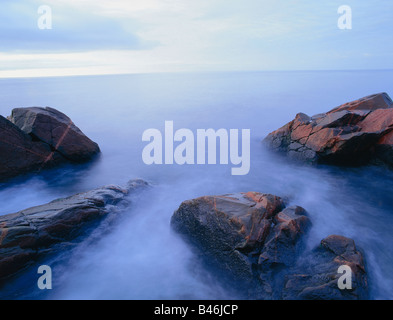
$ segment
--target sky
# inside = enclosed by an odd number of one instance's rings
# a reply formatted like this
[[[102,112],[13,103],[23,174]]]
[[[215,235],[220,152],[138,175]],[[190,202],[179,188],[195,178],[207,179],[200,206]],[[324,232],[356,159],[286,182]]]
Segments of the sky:
[[[98,0],[0,0],[0,77],[25,77],[165,72],[244,71],[283,70],[326,70],[393,69],[393,18],[393,0],[334,0],[326,1],[304,0]],[[342,4],[351,8],[351,29],[340,29],[337,22],[343,14],[337,11]],[[47,17],[50,12],[51,29],[42,29],[42,25],[49,26]],[[43,5],[51,11],[38,11]]]

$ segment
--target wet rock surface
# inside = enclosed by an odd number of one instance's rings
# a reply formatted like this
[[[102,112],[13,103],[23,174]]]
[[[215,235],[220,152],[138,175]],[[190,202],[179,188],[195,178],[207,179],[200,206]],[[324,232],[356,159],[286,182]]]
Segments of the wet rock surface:
[[[67,246],[68,242],[75,240],[80,236],[88,235],[89,228],[95,227],[104,217],[114,219],[121,208],[130,204],[127,196],[146,187],[147,183],[142,180],[131,180],[125,187],[111,185],[53,201],[47,204],[23,210],[17,213],[0,216],[0,283],[32,264],[39,258],[48,253],[52,254]]]
[[[70,118],[57,110],[52,108],[31,107],[29,108],[17,108],[12,111],[12,115],[7,119],[0,115],[0,182],[23,174],[34,172],[38,172],[43,169],[52,168],[65,163],[84,163],[91,160],[100,153],[99,146],[84,135],[82,131],[74,124]]]
[[[285,154],[290,158],[309,163],[317,163],[334,165],[353,166],[372,164],[385,165],[393,168],[393,103],[390,97],[385,93],[380,93],[344,104],[325,113],[316,115],[311,117],[303,113],[298,113],[294,119],[279,129],[271,133],[264,139],[264,143],[272,150]]]
[[[323,240],[320,246],[311,251],[305,251],[305,236],[311,225],[307,212],[299,206],[286,207],[284,199],[273,195],[254,192],[217,196],[207,196],[183,202],[173,215],[171,221],[172,228],[186,240],[214,273],[225,282],[238,289],[241,295],[249,299],[366,299],[368,295],[367,277],[362,254],[356,248],[353,240],[339,236],[331,236]],[[339,290],[338,281],[340,276],[337,272],[340,265],[348,265],[352,271],[353,285],[351,290]]]

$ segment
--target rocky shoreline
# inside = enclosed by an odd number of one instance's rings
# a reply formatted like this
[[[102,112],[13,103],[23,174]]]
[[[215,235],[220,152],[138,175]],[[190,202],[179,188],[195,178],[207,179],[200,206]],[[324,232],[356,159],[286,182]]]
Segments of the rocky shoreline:
[[[244,299],[285,300],[365,300],[370,296],[365,254],[356,245],[354,240],[338,235],[331,235],[321,240],[319,245],[310,250],[305,245],[308,233],[312,226],[312,219],[305,208],[288,204],[288,200],[275,195],[252,191],[224,195],[206,196],[184,201],[174,213],[168,226],[185,240],[212,274],[237,290]],[[393,102],[386,93],[380,93],[339,106],[325,113],[310,117],[302,113],[297,114],[294,120],[268,135],[264,140],[265,147],[303,163],[343,166],[355,166],[373,164],[393,167]],[[0,286],[26,269],[43,256],[60,252],[96,227],[103,218],[115,219],[118,212],[130,205],[129,195],[148,186],[144,180],[132,180],[125,186],[106,186],[15,213],[0,216]],[[0,116],[0,180],[4,181],[17,176],[66,163],[78,163],[90,161],[100,153],[99,146],[83,134],[66,115],[52,108],[15,108],[8,119]],[[341,265],[351,269],[351,288],[343,289],[339,287]]]

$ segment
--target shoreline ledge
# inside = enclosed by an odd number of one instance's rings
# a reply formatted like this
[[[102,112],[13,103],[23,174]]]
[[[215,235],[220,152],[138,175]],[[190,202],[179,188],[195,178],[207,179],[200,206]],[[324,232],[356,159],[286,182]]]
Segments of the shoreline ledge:
[[[282,127],[270,133],[263,141],[264,145],[275,152],[283,154],[296,161],[314,164],[323,164],[341,166],[351,166],[378,165],[393,168],[393,102],[387,93],[377,93],[339,106],[325,113],[315,115],[311,117],[303,113],[298,113],[294,119]]]
[[[57,110],[49,107],[44,108],[40,107],[29,107],[27,108],[16,108],[12,110],[12,115],[6,118],[0,115],[0,182],[25,174],[39,172],[44,169],[57,167],[63,164],[72,163],[76,164],[89,162],[95,158],[101,152],[98,144],[89,139],[72,121],[69,117]]]
[[[131,203],[129,196],[148,187],[148,183],[140,179],[135,179],[130,181],[124,186],[109,185],[65,198],[55,200],[49,203],[20,211],[16,213],[0,216],[0,285],[23,270],[35,263],[39,259],[48,254],[55,254],[67,248],[80,237],[86,237],[105,218],[114,220],[123,209],[129,207]]]

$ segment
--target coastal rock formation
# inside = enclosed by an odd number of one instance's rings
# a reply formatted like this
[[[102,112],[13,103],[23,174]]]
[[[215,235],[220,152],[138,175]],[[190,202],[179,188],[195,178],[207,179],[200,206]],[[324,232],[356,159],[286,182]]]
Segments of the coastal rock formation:
[[[382,164],[393,167],[393,102],[386,92],[368,96],[352,102],[344,104],[325,113],[310,117],[303,113],[298,113],[294,119],[279,129],[271,133],[264,139],[264,143],[270,148],[285,154],[291,158],[311,163],[351,166],[371,164]]]
[[[368,288],[367,277],[363,257],[356,247],[353,240],[342,236],[332,235],[321,241],[320,245],[301,259],[291,273],[285,277],[285,286],[283,290],[283,299],[322,300],[346,300],[367,299],[368,295]],[[338,290],[338,278],[343,275],[338,272],[338,268],[343,265],[348,266],[352,269],[352,290]]]
[[[11,121],[24,132],[29,135],[35,140],[39,140],[49,145],[51,149],[61,154],[64,158],[74,162],[81,162],[90,160],[95,155],[99,152],[99,148],[97,144],[93,142],[87,137],[83,133],[79,128],[75,126],[71,119],[64,114],[50,107],[43,108],[37,107],[32,107],[28,108],[19,108],[13,109],[10,118]]]
[[[147,183],[142,180],[132,180],[124,187],[111,185],[75,195],[70,197],[56,200],[47,204],[31,208],[12,214],[0,216],[0,282],[28,266],[47,253],[54,253],[62,248],[59,244],[65,244],[76,239],[80,236],[86,236],[88,230],[101,221],[103,217],[114,217],[117,209],[123,204],[129,206],[129,200],[127,196],[147,186]]]
[[[17,176],[17,175],[38,170],[42,167],[47,164],[49,157],[52,151],[48,145],[41,143],[33,142],[30,136],[26,134],[16,126],[0,115],[0,180],[3,180]],[[54,152],[52,160],[54,162],[59,162],[61,161]]]
[[[321,246],[310,252],[305,252],[304,245],[305,235],[312,224],[303,208],[296,206],[286,207],[284,200],[274,195],[254,192],[217,196],[207,196],[183,202],[173,215],[171,221],[172,228],[186,239],[196,250],[203,260],[221,279],[239,289],[240,293],[247,298],[256,299],[362,299],[367,297],[367,282],[362,254],[358,252],[352,240],[338,236],[332,236],[322,240]],[[343,291],[338,288],[337,283],[339,276],[337,270],[340,265],[349,265],[353,273],[353,286],[351,290]]]
[[[82,163],[90,160],[100,152],[98,145],[83,134],[80,129],[73,124],[72,120],[62,113],[52,108],[30,107],[32,108],[18,108],[13,110],[8,120],[0,115],[0,180],[5,180],[23,174],[38,171],[45,168],[51,168],[63,163]]]

